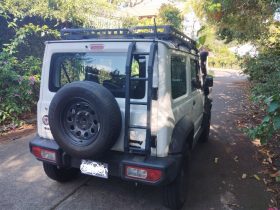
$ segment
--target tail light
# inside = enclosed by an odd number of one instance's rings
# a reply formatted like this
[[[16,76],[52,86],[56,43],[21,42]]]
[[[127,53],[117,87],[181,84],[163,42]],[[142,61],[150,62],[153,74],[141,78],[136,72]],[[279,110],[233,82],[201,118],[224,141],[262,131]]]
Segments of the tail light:
[[[153,182],[155,182],[160,180],[162,175],[162,171],[158,169],[147,168],[143,167],[129,166],[125,166],[125,175],[127,178],[146,181]]]
[[[54,151],[45,149],[40,147],[34,146],[32,148],[32,153],[35,154],[33,155],[39,159],[44,160],[46,160],[52,162],[56,162],[56,152]]]

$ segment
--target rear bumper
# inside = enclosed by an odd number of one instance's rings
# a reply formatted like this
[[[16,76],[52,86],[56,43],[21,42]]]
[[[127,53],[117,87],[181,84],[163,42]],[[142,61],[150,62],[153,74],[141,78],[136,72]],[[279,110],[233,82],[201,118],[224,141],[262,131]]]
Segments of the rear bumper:
[[[92,160],[102,162],[108,164],[109,176],[116,176],[128,181],[139,182],[151,185],[162,185],[167,184],[174,180],[176,176],[179,169],[181,159],[181,155],[172,155],[165,157],[142,156],[133,154],[129,154],[120,152],[113,151],[109,151],[104,157],[98,159]],[[38,147],[56,152],[56,161],[52,162],[45,159],[39,158],[37,156],[37,159],[42,161],[51,163],[56,165],[60,167],[68,167],[79,168],[81,163],[81,159],[69,156],[61,149],[55,141],[41,138],[37,135],[29,144],[31,153],[32,151],[32,147]],[[142,167],[161,170],[162,174],[161,178],[155,182],[149,182],[144,180],[134,179],[125,176],[125,166],[131,166]]]

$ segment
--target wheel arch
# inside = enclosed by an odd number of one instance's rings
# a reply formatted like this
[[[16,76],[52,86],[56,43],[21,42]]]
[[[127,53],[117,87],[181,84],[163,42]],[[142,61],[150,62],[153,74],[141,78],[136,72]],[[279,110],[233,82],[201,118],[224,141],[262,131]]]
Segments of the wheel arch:
[[[193,145],[194,125],[192,121],[189,116],[184,116],[177,122],[173,130],[171,144],[170,142],[169,149],[169,154],[177,154],[182,153],[185,147],[186,143],[188,144],[189,148],[190,149],[191,149]]]

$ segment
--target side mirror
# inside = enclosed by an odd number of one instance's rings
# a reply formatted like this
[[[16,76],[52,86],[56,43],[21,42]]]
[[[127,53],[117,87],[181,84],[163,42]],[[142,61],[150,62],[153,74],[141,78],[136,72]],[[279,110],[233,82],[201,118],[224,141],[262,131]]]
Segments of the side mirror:
[[[205,79],[204,86],[207,87],[213,87],[213,77],[208,75],[205,77]]]
[[[191,82],[192,86],[193,87],[197,89],[200,89],[201,87],[201,83],[195,78],[193,78]]]

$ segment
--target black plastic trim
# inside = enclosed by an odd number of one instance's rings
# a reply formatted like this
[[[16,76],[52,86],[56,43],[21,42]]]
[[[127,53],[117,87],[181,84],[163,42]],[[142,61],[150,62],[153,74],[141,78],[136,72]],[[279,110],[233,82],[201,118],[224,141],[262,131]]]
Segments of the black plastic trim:
[[[185,116],[180,120],[178,121],[173,130],[171,143],[169,147],[169,154],[179,154],[183,152],[184,147],[186,143],[189,143],[190,150],[192,147],[193,139],[187,139],[187,137],[189,137],[192,132],[192,136],[193,135],[194,127],[192,120],[187,116]]]
[[[125,130],[124,139],[124,148],[125,152],[129,152],[129,134],[130,116],[130,96],[131,72],[131,67],[133,59],[133,54],[136,48],[136,44],[135,42],[131,42],[128,48],[127,58],[126,63],[126,77],[125,96],[125,125],[124,132]]]
[[[163,185],[172,182],[175,178],[180,168],[180,162],[182,157],[180,154],[176,155],[169,155],[165,157],[144,156],[113,151],[107,151],[102,158],[96,159],[92,161],[97,161],[107,163],[109,168],[109,176],[114,176],[119,177],[125,180],[142,183],[150,185]],[[81,163],[81,159],[72,157],[66,154],[57,144],[54,140],[45,139],[38,136],[36,136],[29,144],[31,152],[32,146],[36,146],[51,150],[57,151],[57,165],[61,167],[72,168],[79,168]],[[140,167],[145,167],[154,169],[158,169],[162,171],[162,175],[161,179],[155,182],[151,182],[143,180],[137,179],[133,179],[125,176],[124,172],[125,168],[125,165],[128,165]],[[37,159],[41,161],[46,161],[44,160]]]
[[[147,101],[147,126],[148,128],[146,132],[146,139],[145,150],[147,154],[150,154],[151,150],[151,114],[152,100],[152,96],[153,78],[153,72],[155,57],[158,47],[157,42],[153,42],[151,45],[150,50],[150,52],[148,64],[148,82]]]

